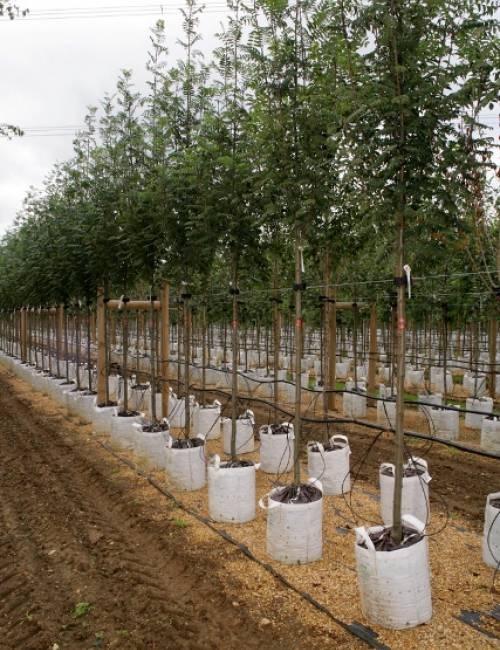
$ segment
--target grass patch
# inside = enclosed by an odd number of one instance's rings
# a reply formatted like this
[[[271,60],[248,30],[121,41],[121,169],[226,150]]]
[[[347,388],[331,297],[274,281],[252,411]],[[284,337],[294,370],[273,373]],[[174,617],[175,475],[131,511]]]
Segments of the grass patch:
[[[72,616],[75,618],[80,618],[87,615],[90,611],[92,607],[90,603],[86,602],[78,602],[80,603],[76,603],[72,611]]]
[[[189,523],[184,519],[179,517],[171,520],[173,525],[179,528],[185,528],[189,526]]]

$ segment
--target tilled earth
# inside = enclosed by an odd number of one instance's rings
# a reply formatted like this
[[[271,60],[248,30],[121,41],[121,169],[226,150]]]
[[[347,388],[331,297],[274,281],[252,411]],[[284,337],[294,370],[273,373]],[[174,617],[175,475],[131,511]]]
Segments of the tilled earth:
[[[27,390],[20,392],[21,383],[0,370],[0,650],[60,650],[98,647],[128,649],[290,648],[363,647],[341,630],[319,640],[298,615],[284,613],[270,626],[265,613],[245,608],[245,594],[234,594],[215,575],[209,559],[189,546],[189,529],[183,530],[182,522],[160,516],[157,505],[147,505],[137,497],[140,479],[132,472],[124,474],[114,459],[57,411],[35,406]]]

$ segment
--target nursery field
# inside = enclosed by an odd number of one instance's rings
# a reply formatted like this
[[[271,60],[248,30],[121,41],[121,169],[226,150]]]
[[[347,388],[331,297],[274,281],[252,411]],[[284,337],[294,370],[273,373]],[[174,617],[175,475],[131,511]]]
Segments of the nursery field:
[[[262,571],[252,593],[241,592],[240,577],[220,570],[236,551],[214,537],[202,545],[194,543],[192,525],[180,513],[132,472],[122,467],[93,440],[90,428],[66,418],[47,398],[31,396],[31,389],[18,380],[8,378],[2,370],[0,377],[0,546],[0,649],[67,650],[96,647],[125,649],[206,648],[363,647],[319,615],[308,622],[296,613],[308,606],[288,592],[279,608],[272,613],[259,603],[258,587],[271,590],[273,579]]]
[[[390,455],[391,435],[384,432],[366,460],[365,455],[376,434],[351,424],[343,426],[351,445],[352,494],[347,502],[341,497],[325,497],[323,559],[306,566],[286,566],[270,560],[265,551],[265,513],[259,512],[254,522],[232,526],[208,523],[206,489],[184,494],[172,491],[162,472],[152,472],[153,485],[139,472],[144,463],[130,452],[117,451],[105,436],[95,436],[90,425],[62,410],[47,398],[7,372],[0,369],[0,513],[1,517],[0,608],[0,649],[131,648],[364,648],[498,648],[500,633],[498,617],[499,587],[490,569],[481,561],[481,537],[485,495],[498,488],[498,462],[418,440],[409,441],[415,454],[426,455],[432,479],[429,537],[434,615],[430,624],[400,633],[370,625],[361,612],[354,568],[354,526],[378,520],[377,468]],[[257,497],[263,497],[272,487],[271,476],[257,472]],[[207,454],[221,451],[218,439],[207,443]],[[258,424],[269,420],[263,408],[256,410]],[[154,487],[158,486],[177,498],[177,503]],[[248,455],[258,461],[258,451]]]

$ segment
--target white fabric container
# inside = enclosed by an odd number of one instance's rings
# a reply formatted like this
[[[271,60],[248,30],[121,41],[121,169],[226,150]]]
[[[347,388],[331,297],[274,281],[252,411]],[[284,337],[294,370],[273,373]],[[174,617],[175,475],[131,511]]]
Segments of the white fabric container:
[[[212,405],[199,406],[195,413],[193,429],[196,434],[203,437],[207,440],[218,439],[221,434],[221,425],[220,421],[221,405],[216,399]]]
[[[481,431],[481,447],[485,450],[500,454],[500,417],[492,416],[483,417]]]
[[[500,568],[500,509],[491,505],[492,500],[500,499],[500,492],[492,493],[487,496],[485,511],[483,536],[482,545],[482,553],[483,561],[489,566],[496,569]]]
[[[360,364],[362,365],[356,366],[356,374],[358,379],[362,378],[366,378],[368,374],[368,369],[366,365],[364,364]]]
[[[351,452],[347,437],[340,434],[336,434],[330,437],[330,443],[333,445],[341,445],[341,449],[336,449],[325,451],[322,443],[310,441],[307,445],[308,451],[308,473],[309,477],[316,477],[321,481],[324,495],[339,495],[350,492],[350,456]],[[319,451],[312,451],[316,447]]]
[[[389,366],[383,366],[379,371],[380,377],[385,381],[390,381],[391,377],[391,367]]]
[[[86,394],[81,392],[73,393],[74,397],[73,400],[68,402],[69,408],[78,415],[89,422],[91,422],[94,414],[95,396],[94,394]]]
[[[424,393],[418,393],[417,398],[419,402],[423,402],[437,406],[442,405],[442,399],[443,397],[441,393],[426,394]],[[423,404],[418,406],[419,411],[421,411],[428,419],[431,417],[431,413],[432,407]]]
[[[259,435],[261,443],[260,448],[260,468],[264,473],[281,474],[291,471],[293,466],[294,452],[294,429],[293,424],[286,422],[281,424],[284,433],[272,434],[272,425],[262,425],[259,430]]]
[[[367,403],[367,399],[365,395],[343,392],[343,405],[342,407],[343,413],[346,417],[357,418],[362,418],[366,417]]]
[[[384,400],[377,400],[377,421],[381,423],[386,426],[390,427],[395,428],[396,420],[396,402],[393,400]]]
[[[165,454],[165,469],[167,480],[175,490],[192,491],[200,489],[206,484],[206,464],[204,450],[204,445],[183,449],[171,447],[173,439],[169,435],[166,439]]]
[[[250,453],[254,451],[254,420],[253,416],[245,417],[240,416],[236,421],[236,454]],[[231,454],[232,418],[222,418],[223,444],[223,451],[227,454]]]
[[[132,416],[122,416],[118,415],[118,409],[114,406],[114,412],[111,418],[111,435],[114,441],[123,448],[133,449],[134,445],[134,440],[135,436],[134,432],[133,423],[141,422],[142,418],[141,414]]]
[[[337,362],[335,367],[336,371],[336,377],[339,379],[343,379],[347,378],[350,366],[350,362]]]
[[[479,398],[466,398],[466,410],[470,410],[479,411],[487,415],[491,414],[493,409],[493,400],[488,397],[483,397]],[[480,413],[465,413],[465,426],[474,429],[481,429],[484,416]]]
[[[295,384],[288,382],[281,385],[280,389],[280,393],[283,400],[287,403],[293,403],[295,400]]]
[[[256,509],[256,472],[258,465],[254,465],[243,467],[226,468],[220,465],[220,457],[216,454],[207,468],[208,488],[208,505],[210,517],[216,522],[242,523],[255,519]]]
[[[431,407],[429,413],[429,417],[432,429],[432,434],[438,437],[449,440],[457,440],[459,436],[459,411],[448,410],[438,407]]]
[[[406,377],[406,382],[408,386],[413,387],[423,387],[424,383],[424,370],[408,370]]]
[[[169,400],[169,422],[171,427],[176,428],[184,428],[186,423],[185,414],[185,398],[176,398],[174,393]],[[189,397],[191,425],[192,426],[194,422],[195,415],[198,405],[195,401],[194,396],[190,395]]]
[[[143,431],[143,424],[135,423],[133,426],[135,430],[136,449],[138,454],[144,457],[150,467],[160,469],[165,469],[165,454],[166,440],[169,435],[169,431]]]
[[[363,614],[372,622],[391,629],[399,629],[410,628],[428,622],[432,616],[432,607],[427,536],[409,547],[391,551],[376,551],[368,533],[382,529],[378,526],[367,530],[361,527],[356,529],[355,554],[359,589]],[[403,524],[421,533],[425,530],[425,525],[413,517],[406,515],[403,518]],[[366,547],[360,546],[364,543]]]
[[[150,397],[149,385],[143,384],[145,385],[133,385],[130,390],[129,395],[129,409],[138,411],[143,412],[147,410],[147,402]]]
[[[98,407],[96,404],[96,399],[94,399],[93,410],[91,414],[91,418],[93,426],[96,432],[103,433],[109,433],[111,429],[111,419],[115,411],[115,407],[110,406],[106,407]]]
[[[486,394],[486,375],[469,375],[466,373],[463,377],[463,388],[468,391],[469,395],[476,397],[480,397]]]
[[[275,488],[259,502],[260,507],[267,511],[267,530],[266,549],[269,556],[276,560],[286,564],[302,564],[321,559],[322,555],[322,529],[323,497],[310,503],[283,503],[273,500],[273,496],[280,488]],[[321,490],[321,483],[315,479],[308,480]]]
[[[401,504],[401,515],[412,515],[425,524],[430,520],[430,509],[428,484],[432,478],[428,472],[427,462],[423,459],[415,457],[403,465],[404,469],[415,468],[423,470],[421,474],[413,476],[403,476],[403,480]],[[391,526],[393,521],[393,506],[395,474],[395,466],[391,463],[382,463],[379,472],[380,494],[380,514],[385,526]],[[383,470],[392,470],[392,475],[385,474]]]
[[[430,378],[431,390],[436,392],[440,391],[444,391],[444,369],[440,367],[430,367]],[[446,390],[449,394],[453,389],[453,381],[452,377],[451,372],[447,371],[446,374]]]

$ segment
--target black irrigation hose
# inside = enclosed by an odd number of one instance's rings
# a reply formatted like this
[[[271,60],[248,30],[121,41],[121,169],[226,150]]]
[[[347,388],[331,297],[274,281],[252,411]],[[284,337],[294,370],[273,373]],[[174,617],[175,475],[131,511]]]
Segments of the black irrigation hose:
[[[176,506],[205,525],[226,541],[233,545],[249,559],[257,564],[269,573],[283,585],[296,593],[307,602],[327,616],[345,631],[361,640],[371,647],[380,650],[390,650],[388,646],[377,641],[373,632],[356,623],[347,623],[338,618],[325,606],[308,593],[300,589],[291,582],[281,573],[269,564],[257,558],[248,547],[240,542],[224,530],[217,528],[209,518],[205,517],[187,506],[168,490],[162,486],[153,478],[130,461],[116,453],[109,445],[97,440],[98,444],[120,462],[126,465],[147,481],[156,490],[175,503]]]
[[[411,430],[405,431],[404,435],[442,444],[451,447],[479,456],[500,460],[500,454],[470,447],[462,443],[435,436],[412,431]],[[352,424],[379,431],[381,428],[380,422],[379,424],[363,420],[351,418],[322,418],[302,417],[301,420],[306,423],[315,424],[335,425],[342,424]],[[282,413],[288,418],[294,418],[294,414],[290,411],[264,399],[250,396],[241,398],[242,401],[258,403],[274,409]],[[193,388],[197,392],[203,392],[216,393],[222,396],[228,396],[224,390],[216,388]],[[392,427],[384,427],[385,431],[395,432]]]

